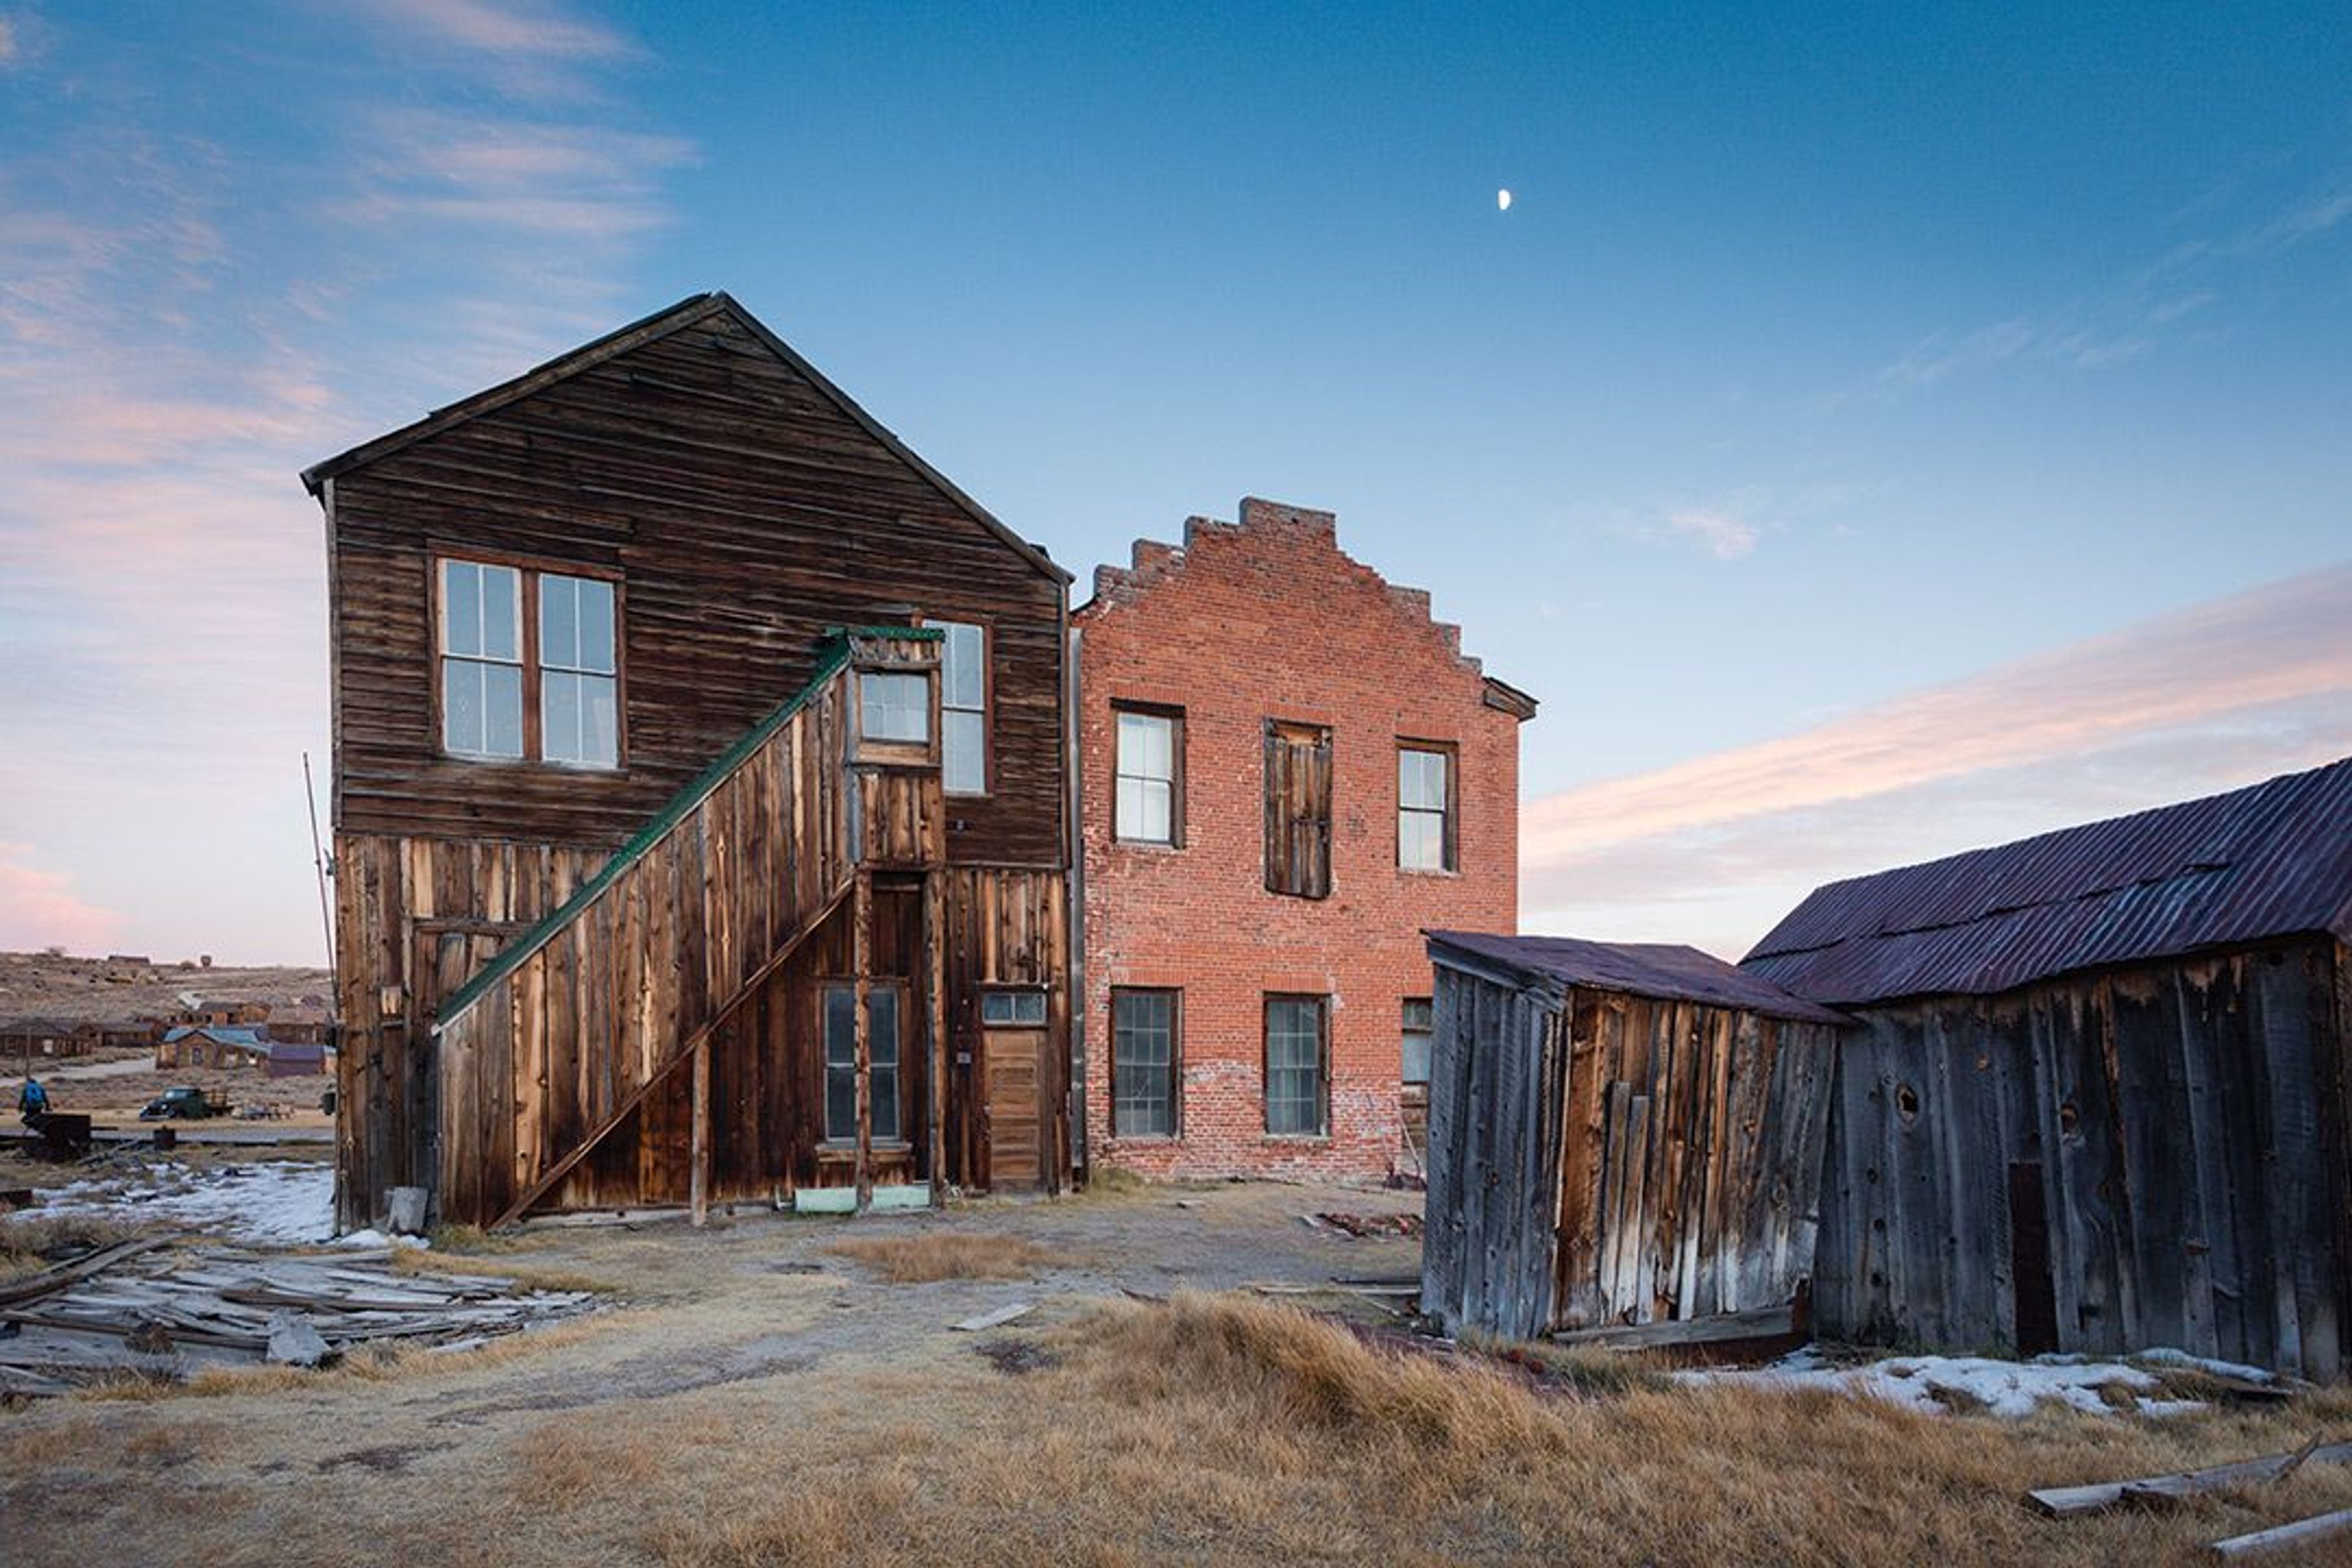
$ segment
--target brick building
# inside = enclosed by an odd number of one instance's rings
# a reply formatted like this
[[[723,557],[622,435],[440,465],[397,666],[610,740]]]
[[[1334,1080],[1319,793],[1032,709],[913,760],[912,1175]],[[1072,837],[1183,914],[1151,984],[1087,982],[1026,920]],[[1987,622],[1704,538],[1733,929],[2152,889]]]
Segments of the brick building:
[[[1243,1173],[1376,1176],[1418,1164],[1418,1132],[1409,1123],[1425,1081],[1432,971],[1420,931],[1430,927],[1516,931],[1517,727],[1536,704],[1460,654],[1458,628],[1432,621],[1426,594],[1392,585],[1339,549],[1333,514],[1248,499],[1236,523],[1192,519],[1181,547],[1139,541],[1129,568],[1099,568],[1093,598],[1072,616],[1078,636],[1086,956],[1086,1142],[1091,1161],[1169,1177]]]

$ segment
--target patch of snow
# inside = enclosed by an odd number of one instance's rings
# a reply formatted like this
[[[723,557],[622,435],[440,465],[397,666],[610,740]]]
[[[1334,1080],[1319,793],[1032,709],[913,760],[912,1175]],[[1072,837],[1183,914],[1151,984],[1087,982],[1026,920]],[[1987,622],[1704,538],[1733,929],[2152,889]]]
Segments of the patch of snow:
[[[1875,1399],[1931,1415],[1979,1406],[1996,1417],[2019,1420],[2049,1399],[2089,1415],[2115,1413],[2099,1391],[2115,1386],[2142,1395],[2137,1403],[2151,1414],[2179,1414],[2197,1402],[2147,1400],[2143,1393],[2159,1385],[2154,1373],[2117,1362],[2090,1362],[2076,1357],[2043,1356],[2028,1362],[1962,1356],[1898,1356],[1856,1366],[1832,1366],[1809,1346],[1762,1368],[1698,1370],[1675,1374],[1681,1381],[1790,1389],[1816,1388]]]
[[[314,1244],[332,1237],[332,1167],[321,1162],[274,1161],[197,1169],[173,1161],[151,1166],[137,1176],[89,1177],[37,1194],[42,1209],[50,1214],[100,1215],[132,1222],[163,1220],[243,1241],[270,1245]]]
[[[402,1247],[413,1249],[426,1249],[431,1245],[426,1238],[396,1233],[390,1234],[373,1228],[363,1228],[336,1238],[336,1245],[350,1247]]]
[[[2135,1352],[2129,1359],[2138,1363],[2199,1371],[2221,1376],[2237,1378],[2262,1384],[2277,1382],[2277,1375],[2269,1369],[2198,1356],[2174,1347],[2157,1347]]]
[[[2140,1395],[2137,1402],[2138,1414],[2153,1417],[2165,1417],[2193,1413],[2208,1408],[2206,1402],[2196,1400],[2174,1400],[2154,1399]]]

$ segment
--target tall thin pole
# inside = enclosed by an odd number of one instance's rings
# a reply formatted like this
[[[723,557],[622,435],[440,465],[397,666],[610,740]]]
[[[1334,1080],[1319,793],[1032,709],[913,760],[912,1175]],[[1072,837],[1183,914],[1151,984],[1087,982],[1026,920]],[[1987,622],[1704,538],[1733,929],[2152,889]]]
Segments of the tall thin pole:
[[[330,993],[331,1016],[334,1002],[340,995],[336,966],[336,955],[327,882],[329,872],[322,847],[316,810],[315,791],[309,755],[306,749],[302,753],[305,796],[312,840],[322,925],[331,981]]]

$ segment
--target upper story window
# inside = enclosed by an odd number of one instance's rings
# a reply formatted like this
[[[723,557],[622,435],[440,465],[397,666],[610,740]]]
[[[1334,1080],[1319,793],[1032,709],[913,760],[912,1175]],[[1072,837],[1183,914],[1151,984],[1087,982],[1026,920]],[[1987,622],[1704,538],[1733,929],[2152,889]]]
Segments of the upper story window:
[[[987,708],[989,693],[988,643],[986,629],[978,625],[936,622],[943,633],[940,700],[942,787],[946,794],[978,795],[989,793]]]
[[[608,580],[446,558],[439,563],[439,636],[442,746],[450,755],[484,760],[534,760],[609,769],[619,763],[619,679],[615,590]]]
[[[860,732],[865,740],[928,745],[929,735],[929,681],[923,674],[867,670],[859,674]]]
[[[1172,846],[1181,843],[1182,789],[1181,784],[1182,719],[1178,713],[1121,710],[1117,714],[1114,835],[1119,840]]]
[[[1451,750],[1421,743],[1402,742],[1398,750],[1398,866],[1407,870],[1448,871],[1457,869],[1454,754]]]
[[[1331,890],[1332,750],[1331,731],[1324,727],[1268,721],[1265,732],[1265,888],[1274,892],[1320,900]]]

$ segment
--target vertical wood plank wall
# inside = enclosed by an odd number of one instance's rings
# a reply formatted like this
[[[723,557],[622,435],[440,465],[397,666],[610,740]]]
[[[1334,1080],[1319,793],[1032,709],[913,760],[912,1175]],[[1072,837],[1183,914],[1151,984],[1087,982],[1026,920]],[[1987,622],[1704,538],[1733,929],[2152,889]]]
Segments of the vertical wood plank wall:
[[[1065,1189],[1072,1176],[1069,995],[1067,983],[1070,963],[1067,879],[1061,871],[1003,867],[953,866],[942,874],[947,1028],[944,1147],[949,1180],[964,1186],[989,1186],[981,997],[992,986],[1045,987],[1047,1013],[1045,1100],[1056,1110],[1044,1129],[1040,1151],[1049,1192]]]
[[[2012,1233],[2008,1181],[2040,1176],[2059,1349],[2105,1353],[2162,1345],[2326,1379],[2342,1373],[2352,1191],[2346,1178],[2347,1003],[2343,947],[2322,939],[2046,982],[1994,998],[1947,997],[1864,1010],[1846,1046],[1836,1098],[1815,1309],[1825,1333],[1945,1346],[2009,1348],[2018,1341],[2019,1267],[2035,1263]]]
[[[1559,1329],[1701,1316],[1789,1300],[1812,1271],[1821,1173],[1839,1030],[1739,1011],[1587,990],[1516,986],[1437,965],[1423,1301],[1450,1322],[1517,1338]]]

